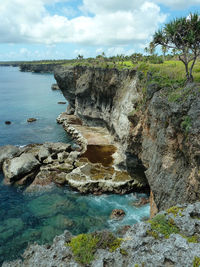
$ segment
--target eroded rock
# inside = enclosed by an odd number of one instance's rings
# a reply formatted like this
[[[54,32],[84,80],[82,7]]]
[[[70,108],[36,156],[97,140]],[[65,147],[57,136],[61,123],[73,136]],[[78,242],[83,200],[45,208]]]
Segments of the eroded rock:
[[[20,148],[15,146],[9,145],[5,146],[0,146],[0,168],[1,170],[2,166],[4,160],[9,158],[13,158],[14,156],[18,156],[20,153]]]
[[[5,176],[7,183],[11,183],[20,179],[31,172],[38,169],[40,165],[39,161],[30,153],[25,153],[20,156],[12,159],[8,159],[4,161],[3,166],[3,172]]]
[[[114,193],[126,193],[131,191],[135,189],[136,190],[143,186],[135,180],[125,171],[117,171],[112,167],[105,167],[100,163],[96,163],[94,164],[84,159],[79,160],[81,161],[76,161],[75,166],[79,166],[73,170],[73,171],[66,175],[66,179],[69,185],[74,188],[83,193],[113,192]]]

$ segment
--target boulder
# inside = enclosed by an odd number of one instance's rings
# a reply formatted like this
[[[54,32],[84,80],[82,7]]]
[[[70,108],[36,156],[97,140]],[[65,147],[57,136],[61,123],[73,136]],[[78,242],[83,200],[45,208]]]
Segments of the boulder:
[[[70,152],[71,150],[71,144],[58,142],[56,143],[51,143],[48,142],[44,143],[44,146],[49,150],[51,154],[54,153],[65,152],[63,151]]]
[[[15,146],[9,145],[5,146],[0,146],[0,170],[2,167],[3,161],[6,159],[11,158],[15,156],[20,154],[20,148]]]
[[[38,157],[39,161],[43,161],[44,159],[48,158],[49,155],[50,157],[50,153],[48,148],[43,145],[44,146],[41,146],[38,153]]]
[[[36,118],[31,118],[27,119],[27,122],[33,122],[37,120]]]
[[[43,188],[49,186],[52,182],[52,178],[53,172],[52,172],[48,170],[41,170],[36,176],[33,182],[26,188],[26,192],[33,192],[38,191],[42,186]]]
[[[111,214],[110,217],[110,219],[119,220],[123,219],[123,218],[125,215],[125,211],[121,209],[114,209]]]
[[[60,101],[59,100],[58,104],[66,104],[66,102]]]
[[[145,205],[149,203],[149,199],[147,198],[142,197],[139,201],[135,202],[133,202],[133,206],[139,207]]]
[[[56,84],[52,84],[51,89],[54,90],[60,90],[59,86]]]
[[[25,153],[20,156],[12,159],[6,159],[3,164],[3,172],[7,183],[11,183],[21,179],[22,178],[28,174],[32,172],[37,169],[40,165],[39,161],[30,153]]]

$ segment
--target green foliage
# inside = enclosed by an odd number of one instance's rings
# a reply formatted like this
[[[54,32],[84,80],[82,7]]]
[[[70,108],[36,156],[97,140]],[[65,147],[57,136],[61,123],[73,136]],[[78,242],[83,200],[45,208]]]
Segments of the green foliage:
[[[194,260],[193,261],[193,267],[199,267],[200,265],[200,257],[195,256]]]
[[[110,252],[114,252],[119,246],[120,248],[120,245],[123,240],[120,238],[116,238],[112,233],[108,232],[100,232],[95,234],[96,237],[99,241],[97,245],[97,247],[102,249],[106,249],[108,248]]]
[[[96,232],[98,233],[81,234],[73,238],[72,238],[70,242],[66,244],[66,246],[70,246],[73,253],[76,261],[79,263],[84,264],[89,264],[93,259],[94,261],[94,255],[98,248],[99,249],[109,249],[110,252],[114,252],[118,247],[120,247],[122,241],[124,241],[120,238],[116,238],[112,233],[108,232]],[[122,249],[121,248],[120,253],[124,255],[128,253],[124,250]]]
[[[113,240],[113,242],[109,244],[108,243],[109,250],[110,252],[114,252],[117,248],[119,248],[121,243],[123,239],[119,238],[115,238],[117,239]]]
[[[96,251],[97,244],[99,240],[91,234],[81,234],[73,238],[72,239],[68,245],[70,246],[75,257],[76,261],[82,264],[87,264],[91,262],[94,258],[94,254]]]
[[[187,133],[188,133],[191,127],[191,118],[189,116],[185,116],[184,118],[183,116],[183,120],[181,124],[181,128]]]
[[[170,207],[167,211],[169,215],[170,213],[174,215],[174,217],[178,216],[176,215],[183,216],[182,213],[182,211],[185,209],[180,207],[174,206],[172,207]]]
[[[120,253],[124,256],[128,256],[128,252],[126,250],[121,248],[120,251]]]
[[[163,28],[155,33],[153,37],[153,41],[150,43],[150,47],[160,45],[166,49],[174,49],[178,52],[179,56],[179,60],[183,62],[185,66],[186,77],[188,82],[192,82],[193,80],[192,71],[197,58],[200,54],[200,19],[198,13],[189,15],[189,17],[177,18],[169,23],[165,24]],[[190,69],[188,66],[189,62],[192,62]]]
[[[198,243],[199,241],[199,237],[196,235],[192,235],[194,236],[186,237],[186,238],[189,243]]]
[[[158,239],[159,237],[158,233],[155,231],[149,231],[148,229],[147,233],[148,235],[154,237],[152,238]]]
[[[165,215],[161,214],[156,215],[153,219],[148,221],[151,225],[152,230],[163,235],[164,235],[165,238],[169,238],[169,236],[173,233],[179,233],[180,231],[178,227],[171,221],[169,221],[167,220]]]

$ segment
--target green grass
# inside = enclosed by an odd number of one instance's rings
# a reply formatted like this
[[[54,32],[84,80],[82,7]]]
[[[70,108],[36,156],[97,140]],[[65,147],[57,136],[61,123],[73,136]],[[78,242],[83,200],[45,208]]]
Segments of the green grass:
[[[182,62],[178,60],[172,60],[164,61],[164,63],[158,64],[150,64],[152,63],[142,61],[137,63],[138,64],[134,63],[130,60],[126,60],[122,61],[118,60],[111,60],[108,58],[103,59],[90,58],[86,59],[77,60],[79,59],[65,60],[44,60],[38,61],[24,62],[22,63],[29,64],[61,64],[65,66],[87,66],[91,67],[110,68],[116,68],[120,70],[125,69],[136,69],[140,71],[144,71],[146,73],[151,72],[158,77],[163,77],[161,78],[166,80],[175,82],[176,81],[180,82],[181,81],[185,81],[185,68]],[[198,60],[195,65],[193,70],[193,74],[195,82],[200,82],[200,61]]]

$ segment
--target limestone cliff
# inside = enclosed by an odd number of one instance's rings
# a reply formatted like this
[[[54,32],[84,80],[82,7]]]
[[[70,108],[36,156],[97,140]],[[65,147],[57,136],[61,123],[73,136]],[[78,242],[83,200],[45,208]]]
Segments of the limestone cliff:
[[[183,92],[178,101],[169,101],[168,94],[168,88],[157,88],[156,85],[150,84],[146,93],[142,93],[140,80],[138,78],[139,75],[133,70],[127,70],[105,69],[76,66],[77,67],[61,67],[56,69],[55,74],[55,78],[59,86],[69,103],[68,113],[77,115],[88,125],[92,126],[97,125],[106,126],[109,130],[122,145],[124,154],[124,162],[121,164],[128,169],[130,173],[137,171],[141,172],[145,171],[146,176],[151,189],[158,211],[179,203],[199,201],[200,195],[200,173],[199,169],[200,161],[200,142],[199,138],[200,130],[200,94],[199,85],[194,85],[186,87]]]
[[[50,64],[42,63],[44,64],[40,63],[21,63],[23,64],[19,64],[20,71],[25,72],[43,73],[53,73],[54,69],[61,64],[52,64],[48,63]]]

